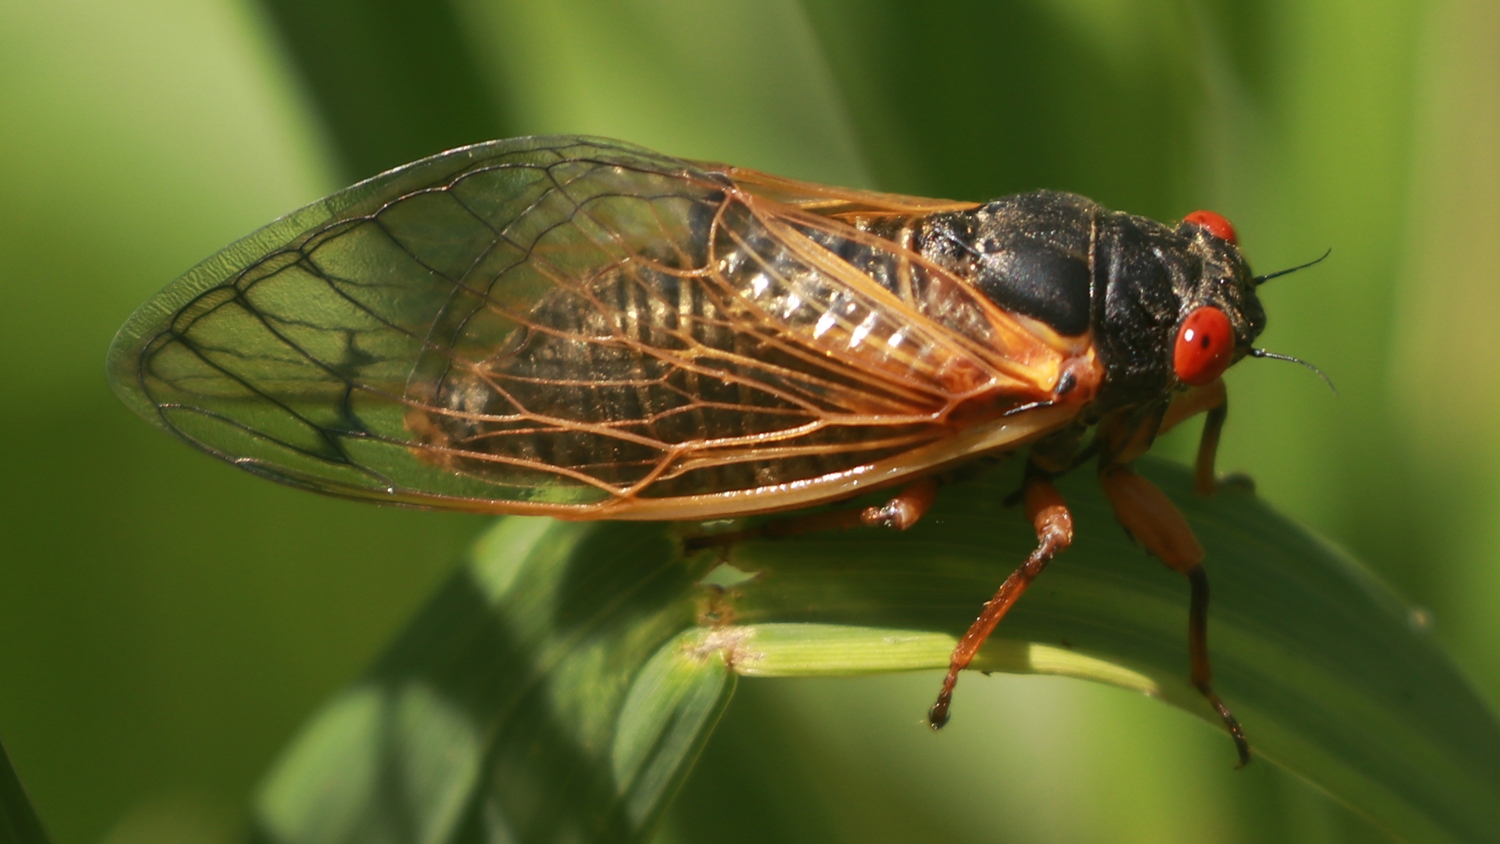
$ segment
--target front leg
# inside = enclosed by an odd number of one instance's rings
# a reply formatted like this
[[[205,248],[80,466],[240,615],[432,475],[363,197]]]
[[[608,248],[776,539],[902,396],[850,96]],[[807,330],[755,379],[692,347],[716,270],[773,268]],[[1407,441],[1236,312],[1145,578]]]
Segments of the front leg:
[[[1207,643],[1208,580],[1202,565],[1204,550],[1180,511],[1157,487],[1135,473],[1128,463],[1108,463],[1101,466],[1100,480],[1118,521],[1135,539],[1172,569],[1185,575],[1190,582],[1189,645],[1192,683],[1217,711],[1235,743],[1241,768],[1251,760],[1249,744],[1237,719],[1212,688],[1212,673]]]
[[[1178,395],[1167,408],[1157,434],[1163,434],[1185,420],[1200,413],[1206,413],[1195,464],[1195,490],[1201,495],[1209,495],[1216,491],[1217,485],[1214,465],[1221,433],[1227,414],[1227,391],[1222,379],[1217,379],[1209,384],[1191,389]]]

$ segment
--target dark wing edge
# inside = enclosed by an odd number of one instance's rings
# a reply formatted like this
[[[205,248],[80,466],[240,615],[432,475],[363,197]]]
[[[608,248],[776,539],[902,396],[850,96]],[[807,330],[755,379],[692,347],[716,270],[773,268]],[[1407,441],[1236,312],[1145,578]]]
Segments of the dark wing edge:
[[[560,147],[588,146],[649,156],[658,155],[646,148],[607,138],[587,136],[529,136],[478,143],[449,150],[380,173],[288,213],[227,246],[188,270],[136,309],[114,336],[106,356],[106,374],[119,399],[141,416],[175,434],[171,427],[161,424],[156,409],[137,388],[139,355],[144,347],[161,328],[163,322],[201,294],[224,283],[270,254],[358,207],[395,198],[448,175],[456,174],[477,161],[511,152]]]

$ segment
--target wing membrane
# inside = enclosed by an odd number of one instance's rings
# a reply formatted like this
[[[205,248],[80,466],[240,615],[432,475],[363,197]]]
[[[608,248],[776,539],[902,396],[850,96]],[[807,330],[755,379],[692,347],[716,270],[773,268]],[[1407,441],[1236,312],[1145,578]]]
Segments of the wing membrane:
[[[202,448],[257,474],[335,494],[404,503],[576,517],[675,518],[795,507],[1042,433],[1067,419],[1066,408],[1015,413],[1047,397],[1068,352],[995,308],[961,281],[852,223],[856,218],[965,207],[959,204],[824,188],[739,169],[697,165],[617,142],[566,137],[507,140],[452,151],[376,177],[278,221],[192,270],[138,311],[111,349],[112,378],[128,404]],[[956,411],[988,407],[985,424],[957,424]]]

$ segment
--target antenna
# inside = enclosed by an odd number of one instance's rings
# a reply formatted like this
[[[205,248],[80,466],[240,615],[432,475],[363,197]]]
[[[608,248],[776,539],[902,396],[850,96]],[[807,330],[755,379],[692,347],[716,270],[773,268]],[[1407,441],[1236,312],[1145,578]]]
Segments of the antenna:
[[[1248,352],[1251,357],[1286,361],[1299,364],[1311,370],[1321,377],[1333,392],[1335,396],[1339,395],[1338,390],[1326,373],[1312,363],[1292,356],[1275,353],[1259,348],[1253,348]]]
[[[1272,279],[1289,274],[1293,272],[1311,267],[1325,260],[1332,252],[1331,246],[1322,256],[1307,263],[1264,275],[1256,276],[1251,279],[1256,287]]]

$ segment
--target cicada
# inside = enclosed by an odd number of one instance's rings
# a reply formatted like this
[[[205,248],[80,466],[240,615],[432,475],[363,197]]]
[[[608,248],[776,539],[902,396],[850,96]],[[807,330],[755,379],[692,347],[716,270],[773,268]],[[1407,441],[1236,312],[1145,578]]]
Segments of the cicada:
[[[1070,512],[1052,480],[1090,460],[1125,530],[1191,584],[1191,680],[1217,709],[1245,762],[1250,749],[1233,715],[1212,689],[1206,642],[1207,587],[1201,546],[1173,503],[1130,467],[1162,431],[1206,411],[1195,476],[1202,492],[1214,488],[1213,459],[1226,408],[1222,372],[1254,349],[1266,318],[1231,224],[1213,212],[1195,212],[1175,226],[1107,209],[1079,195],[1041,190],[977,204],[859,191],[790,180],[739,167],[682,160],[616,141],[583,137],[533,137],[466,146],[390,171],[286,216],[204,261],[139,309],[116,337],[108,364],[116,391],[138,413],[203,450],[255,474],[322,493],[387,503],[573,519],[706,520],[794,510],[885,489],[891,501],[833,522],[910,527],[933,500],[941,473],[976,457],[1026,451],[1022,499],[1039,543],[1004,583],[957,646],[930,723],[943,724],[957,677],[1010,606],[1074,534]]]

